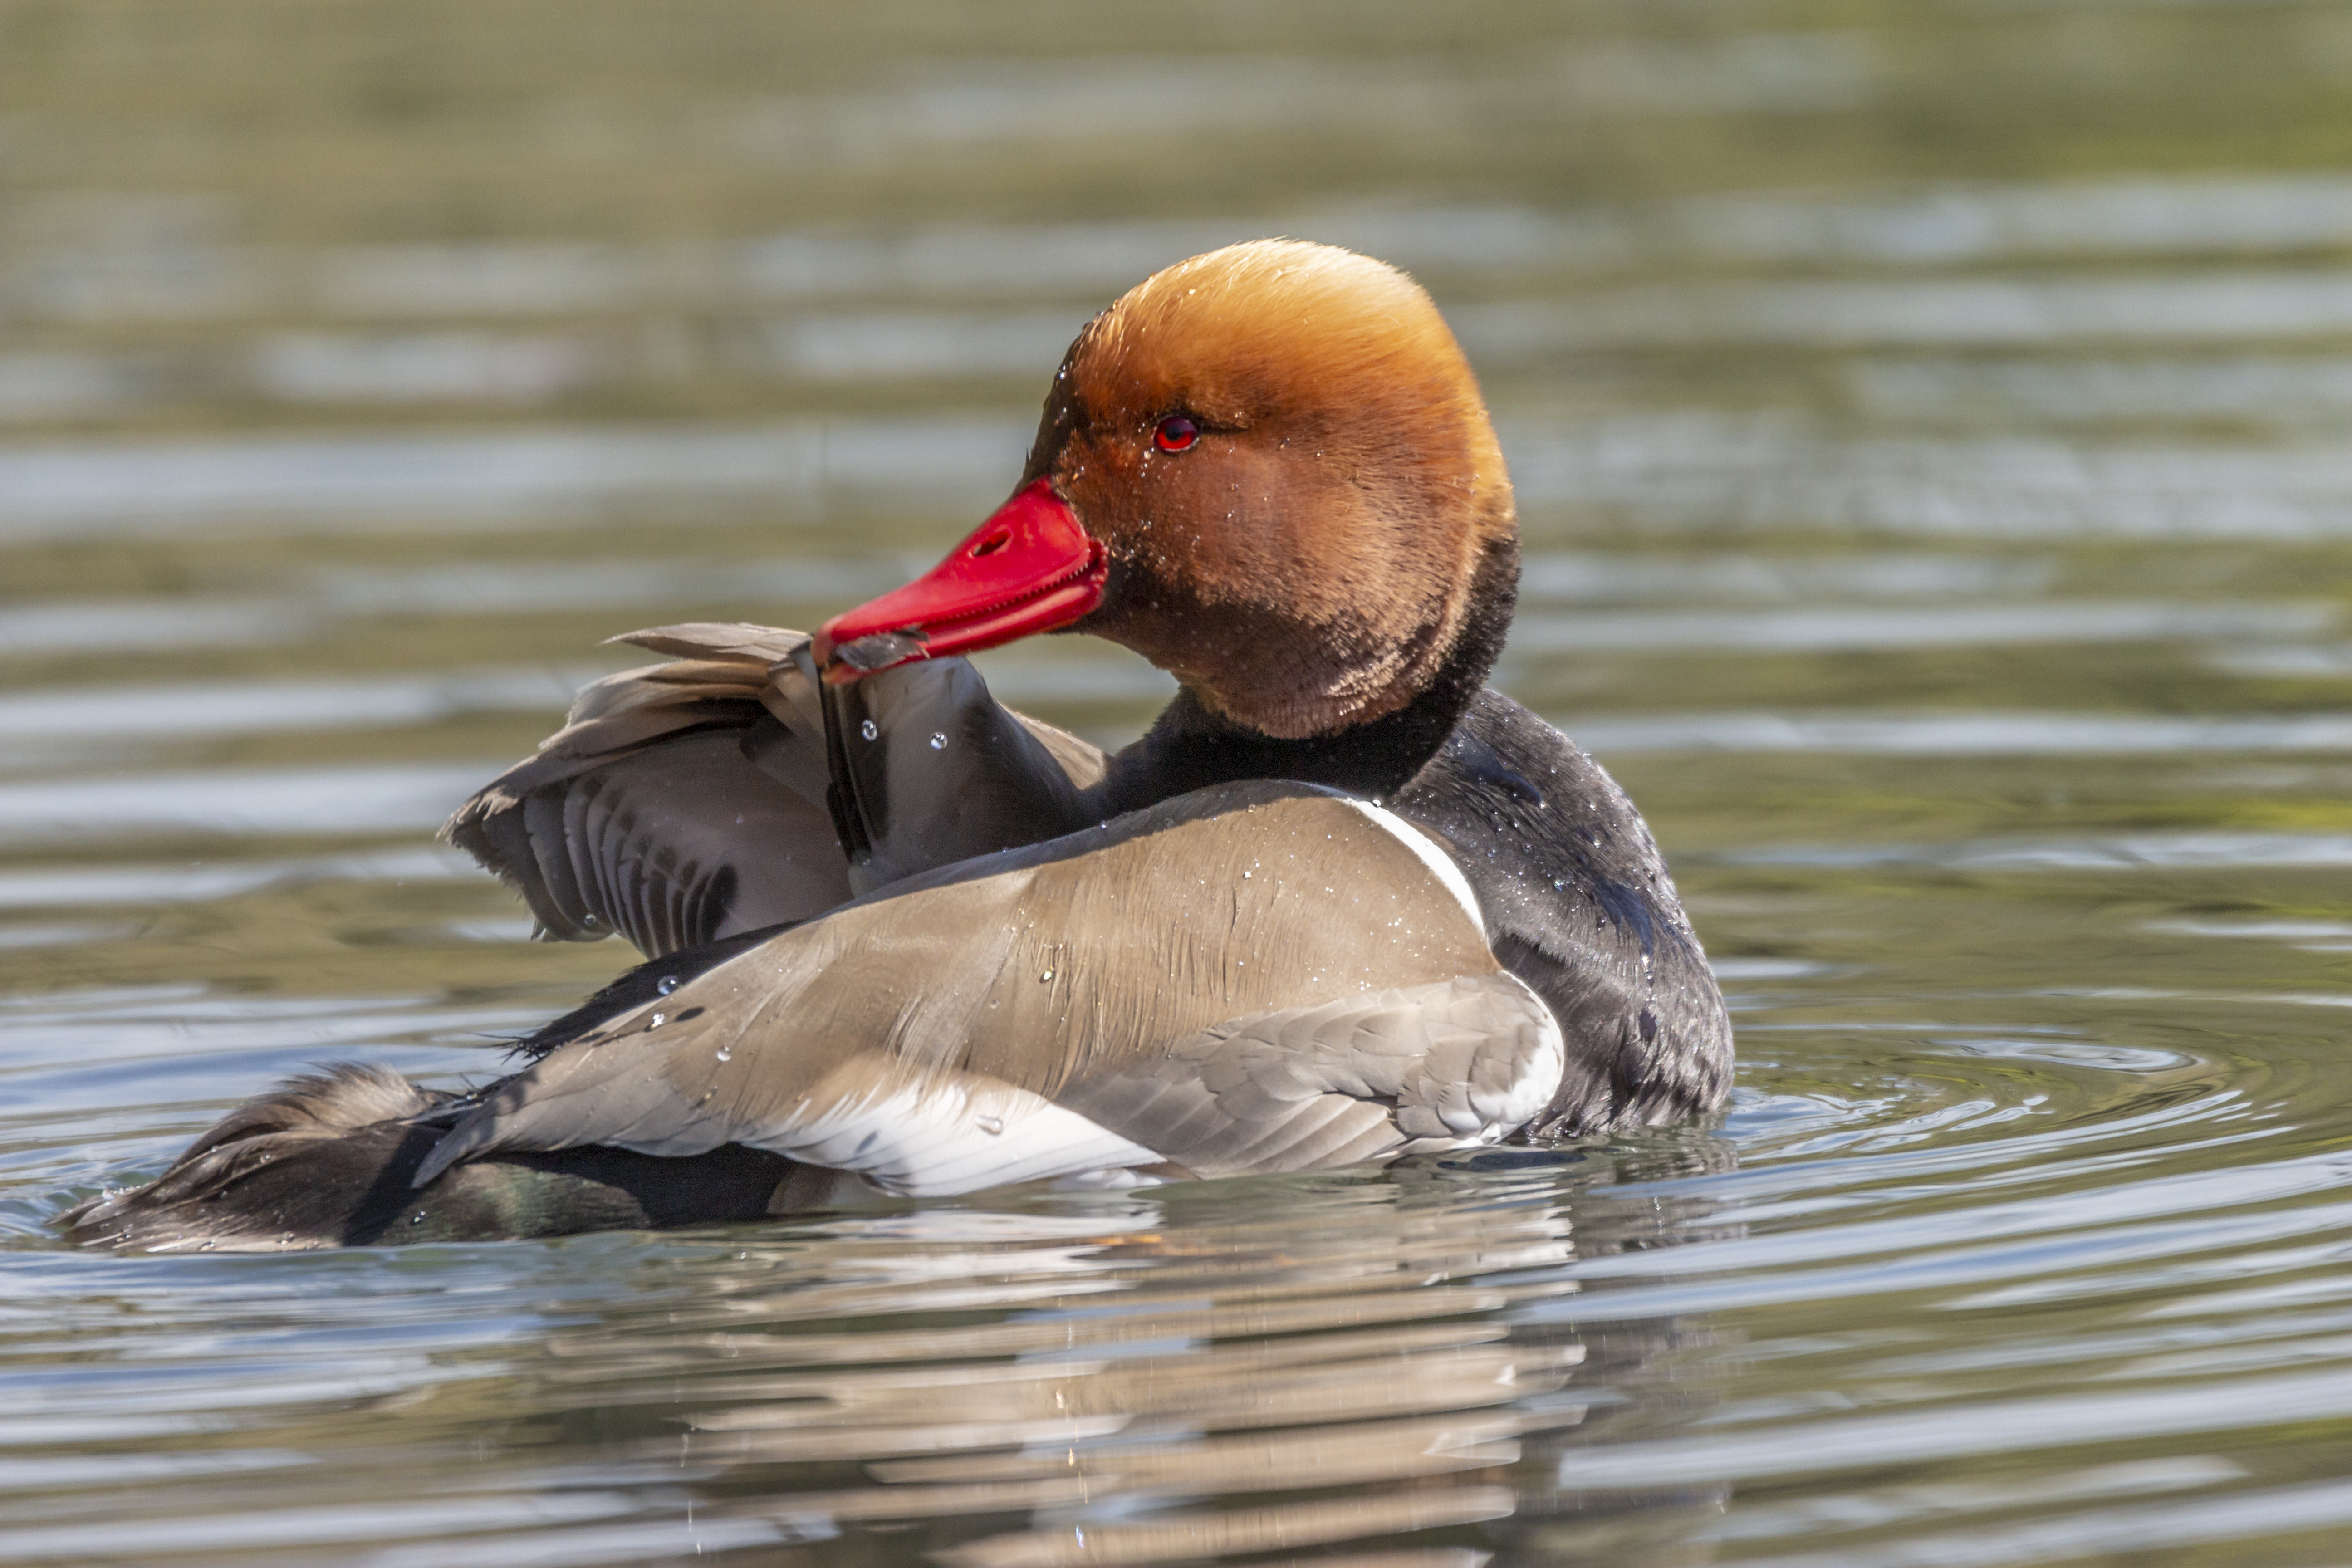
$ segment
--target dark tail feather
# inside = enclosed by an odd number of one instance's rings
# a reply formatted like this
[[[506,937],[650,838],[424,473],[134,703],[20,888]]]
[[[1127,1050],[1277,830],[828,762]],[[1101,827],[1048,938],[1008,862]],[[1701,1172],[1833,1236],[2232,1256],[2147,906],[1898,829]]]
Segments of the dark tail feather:
[[[341,1066],[296,1079],[237,1109],[202,1137],[152,1184],[81,1204],[58,1222],[69,1238],[81,1244],[137,1250],[299,1250],[331,1247],[541,1237],[605,1229],[654,1228],[760,1217],[794,1167],[782,1156],[731,1144],[694,1158],[663,1158],[602,1147],[495,1157],[454,1167],[423,1192],[411,1190],[411,1176],[447,1128],[436,1112],[460,1109],[460,1097],[418,1087],[380,1068]]]

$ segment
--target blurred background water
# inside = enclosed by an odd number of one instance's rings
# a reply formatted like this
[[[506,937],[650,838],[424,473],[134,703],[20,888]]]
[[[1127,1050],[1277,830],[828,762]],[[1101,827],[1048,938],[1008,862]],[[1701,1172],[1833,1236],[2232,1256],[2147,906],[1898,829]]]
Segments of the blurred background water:
[[[424,1564],[1268,1563],[1879,1565],[2352,1562],[2352,5],[2252,0],[1651,0],[1646,4],[900,4],[0,0],[0,1562]],[[260,1258],[78,1256],[48,1226],[77,1198],[151,1174],[226,1105],[311,1062],[358,1057],[451,1084],[494,1073],[500,1042],[619,968],[616,946],[533,947],[515,900],[431,840],[453,802],[546,731],[613,632],[677,618],[808,625],[925,565],[1009,489],[1058,350],[1084,318],[1157,266],[1269,232],[1354,245],[1414,270],[1449,310],[1493,397],[1527,524],[1524,605],[1500,681],[1599,753],[1649,813],[1732,997],[1743,1057],[1727,1117],[1631,1141],[1123,1195],[1015,1194],[674,1236]],[[1136,734],[1168,688],[1116,649],[1060,638],[985,661],[1008,698],[1108,742]]]

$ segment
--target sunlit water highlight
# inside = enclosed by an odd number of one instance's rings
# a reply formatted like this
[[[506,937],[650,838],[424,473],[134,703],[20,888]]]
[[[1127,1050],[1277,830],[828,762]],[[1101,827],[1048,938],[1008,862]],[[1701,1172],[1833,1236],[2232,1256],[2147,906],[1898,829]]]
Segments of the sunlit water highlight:
[[[0,1562],[358,1564],[1341,1563],[1370,1568],[1566,1563],[1926,1568],[2067,1563],[2339,1564],[2352,1555],[2352,21],[2337,5],[1747,8],[1735,23],[1596,10],[1170,12],[913,6],[885,50],[843,10],[740,6],[288,13],[215,4],[1,16],[0,331]],[[1500,679],[1607,761],[1648,812],[1726,984],[1741,1039],[1738,1091],[1721,1120],[1615,1142],[1115,1195],[1017,1192],[699,1232],[297,1257],[98,1257],[62,1249],[50,1223],[78,1198],[149,1175],[227,1105],[315,1062],[356,1058],[456,1085],[625,962],[614,946],[537,947],[514,900],[429,837],[454,801],[534,742],[634,626],[736,617],[803,626],[905,579],[1010,487],[1063,342],[1118,289],[1192,250],[1275,231],[1356,245],[1415,269],[1456,321],[1496,408],[1528,535],[1522,612]],[[1171,687],[1113,649],[1054,640],[987,658],[1000,692],[1108,742],[1135,735]]]

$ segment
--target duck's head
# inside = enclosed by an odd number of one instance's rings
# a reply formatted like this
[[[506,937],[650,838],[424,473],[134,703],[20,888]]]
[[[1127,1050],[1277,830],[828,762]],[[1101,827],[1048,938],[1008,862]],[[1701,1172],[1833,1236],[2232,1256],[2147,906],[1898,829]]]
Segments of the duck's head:
[[[1331,734],[1405,708],[1453,658],[1485,595],[1507,618],[1516,575],[1516,514],[1501,454],[1471,369],[1428,295],[1401,271],[1360,255],[1319,245],[1270,239],[1230,247],[1171,267],[1140,284],[1084,328],[1062,362],[1020,489],[930,574],[824,625],[815,651],[836,682],[912,658],[971,652],[1045,631],[1085,630],[1128,647],[1172,674],[1223,719],[1276,738]]]

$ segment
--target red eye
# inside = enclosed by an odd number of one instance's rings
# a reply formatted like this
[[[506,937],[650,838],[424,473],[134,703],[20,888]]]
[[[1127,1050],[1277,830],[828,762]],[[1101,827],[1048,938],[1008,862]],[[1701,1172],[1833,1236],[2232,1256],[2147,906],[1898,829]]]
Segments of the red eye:
[[[1155,443],[1160,450],[1172,453],[1183,451],[1195,444],[1199,438],[1200,429],[1195,420],[1184,415],[1171,415],[1162,419],[1156,428],[1154,435]]]

